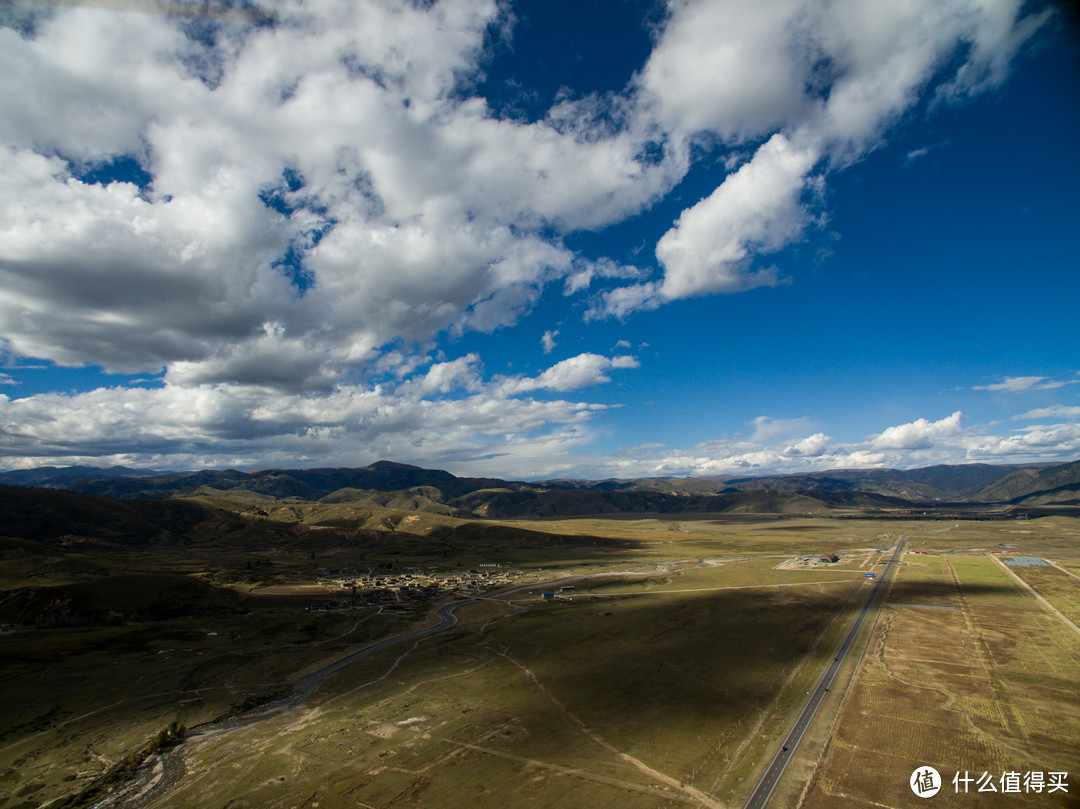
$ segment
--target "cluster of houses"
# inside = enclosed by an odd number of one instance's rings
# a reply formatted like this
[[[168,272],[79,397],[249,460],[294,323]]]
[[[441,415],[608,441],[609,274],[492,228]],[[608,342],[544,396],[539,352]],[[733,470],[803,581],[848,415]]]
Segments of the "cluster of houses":
[[[435,568],[408,568],[409,572],[383,574],[370,572],[331,570],[319,571],[318,584],[341,591],[342,597],[335,601],[319,602],[307,607],[311,611],[367,606],[388,606],[401,608],[422,605],[445,595],[476,596],[494,588],[511,584],[521,576],[521,571],[504,568],[494,563],[487,563],[470,570],[450,573],[438,573]]]

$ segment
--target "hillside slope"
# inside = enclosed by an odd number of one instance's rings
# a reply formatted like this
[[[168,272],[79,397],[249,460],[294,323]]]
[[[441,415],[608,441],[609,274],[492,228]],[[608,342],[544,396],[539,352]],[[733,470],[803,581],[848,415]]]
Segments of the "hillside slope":
[[[500,519],[565,517],[612,514],[736,513],[787,514],[825,513],[835,508],[896,508],[911,505],[905,501],[864,493],[838,494],[760,490],[709,495],[682,495],[648,491],[621,491],[552,489],[522,490],[497,489],[474,492],[456,501],[462,508],[483,517]]]
[[[33,540],[47,540],[66,535],[72,535],[125,544],[140,544],[156,539],[169,539],[191,530],[198,525],[211,520],[225,521],[236,520],[230,514],[194,502],[166,500],[158,501],[119,500],[60,490],[7,486],[0,486],[0,535]]]
[[[1008,502],[1073,484],[1080,483],[1080,460],[1069,463],[1041,468],[1021,468],[1003,477],[966,494],[964,498],[982,502]]]
[[[101,467],[80,466],[61,467],[46,466],[33,468],[0,472],[0,485],[28,486],[66,489],[83,482],[147,477],[168,474],[160,471],[128,468],[123,466]]]
[[[1080,461],[1060,465],[996,466],[985,464],[942,465],[910,470],[882,469],[839,469],[797,474],[740,477],[615,479],[596,481],[566,479],[532,483],[491,478],[465,478],[443,471],[380,460],[368,466],[353,468],[214,470],[136,477],[127,474],[113,479],[96,479],[82,468],[73,468],[67,478],[57,470],[41,473],[41,485],[59,487],[64,479],[72,479],[69,488],[80,493],[145,501],[181,497],[220,497],[257,503],[296,501],[363,505],[406,512],[424,512],[449,516],[542,517],[632,513],[721,512],[737,509],[770,513],[808,513],[838,508],[900,508],[955,501],[1005,503],[1080,482]],[[756,495],[741,500],[736,495]]]
[[[836,469],[814,472],[777,475],[708,477],[704,478],[660,478],[614,479],[595,481],[568,479],[537,482],[537,486],[586,490],[632,491],[649,491],[679,494],[719,494],[737,491],[832,492],[865,492],[914,501],[932,501],[953,500],[977,487],[986,485],[1020,469],[1014,465],[973,464],[941,465],[908,470],[888,469]]]
[[[269,469],[246,472],[235,470],[209,470],[144,478],[103,481],[89,481],[73,486],[72,491],[115,497],[157,498],[191,494],[203,486],[219,490],[246,490],[279,498],[292,497],[308,501],[318,500],[344,489],[396,491],[421,487],[434,487],[449,496],[456,497],[478,489],[511,485],[499,479],[460,478],[441,470],[429,470],[414,466],[381,460],[367,467],[349,468],[287,469]]]
[[[1047,490],[1043,490],[1008,501],[1013,505],[1034,506],[1060,505],[1065,506],[1080,506],[1080,483],[1072,483]]]

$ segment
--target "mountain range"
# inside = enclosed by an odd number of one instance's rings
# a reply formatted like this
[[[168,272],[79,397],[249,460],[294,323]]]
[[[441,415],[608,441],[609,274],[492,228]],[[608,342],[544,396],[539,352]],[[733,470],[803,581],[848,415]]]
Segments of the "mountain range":
[[[34,486],[115,498],[148,499],[195,496],[220,496],[250,501],[291,499],[332,503],[366,503],[392,509],[495,518],[564,516],[616,513],[738,512],[811,513],[847,508],[893,509],[940,504],[1080,505],[1080,461],[1055,465],[940,465],[917,469],[828,470],[814,473],[748,477],[610,479],[598,481],[563,479],[528,482],[486,478],[458,477],[447,472],[383,460],[360,468],[209,470],[164,473],[118,467],[46,467],[0,473],[0,485]]]
[[[543,481],[537,485],[589,489],[630,490],[649,490],[679,493],[715,493],[762,490],[797,492],[812,491],[838,492],[845,491],[860,491],[898,497],[913,501],[939,501],[966,499],[967,494],[1011,474],[1029,468],[1015,465],[966,464],[962,465],[942,465],[910,470],[884,469],[837,469],[818,472],[768,476],[683,478],[656,478],[592,481],[570,480]]]

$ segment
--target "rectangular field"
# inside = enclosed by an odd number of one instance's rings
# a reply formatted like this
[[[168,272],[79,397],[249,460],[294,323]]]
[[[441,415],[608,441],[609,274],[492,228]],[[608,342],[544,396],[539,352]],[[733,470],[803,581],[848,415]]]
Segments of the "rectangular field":
[[[928,805],[907,784],[912,773],[919,767],[930,765],[943,775],[944,787],[933,799],[933,806],[974,806],[1045,807],[1076,806],[1080,791],[1080,640],[987,556],[954,554],[935,556],[907,554],[862,669],[847,696],[826,752],[800,805],[806,809],[875,806],[904,808]],[[1070,772],[1070,791],[1002,793],[1005,772]],[[976,779],[989,772],[999,792],[973,795],[958,793],[952,777],[968,772]]]

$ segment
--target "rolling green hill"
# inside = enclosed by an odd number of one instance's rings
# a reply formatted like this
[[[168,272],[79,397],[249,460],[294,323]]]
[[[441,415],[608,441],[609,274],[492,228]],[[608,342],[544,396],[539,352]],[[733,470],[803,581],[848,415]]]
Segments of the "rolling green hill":
[[[328,504],[351,503],[365,503],[392,509],[411,511],[419,511],[436,514],[457,515],[459,510],[447,502],[447,497],[443,491],[433,486],[420,486],[391,492],[359,489],[348,487],[340,489],[319,499],[320,503]]]
[[[248,517],[268,516],[268,506],[284,503],[317,502],[399,512],[468,517],[507,518],[679,512],[816,513],[838,508],[894,509],[953,501],[1015,503],[1021,498],[1080,482],[1080,461],[1062,465],[1000,466],[985,464],[942,465],[910,470],[881,469],[845,470],[753,477],[612,479],[599,481],[565,479],[533,483],[486,478],[461,478],[447,472],[381,460],[366,467],[317,469],[212,470],[141,477],[124,476],[106,480],[84,475],[69,485],[76,492],[126,499],[127,509],[112,504],[101,518],[85,519],[73,511],[70,522],[87,524],[93,537],[108,531],[108,525],[121,524],[129,537],[146,537],[165,530],[163,521],[208,519],[205,514],[176,512],[181,506],[152,507],[144,504],[174,498],[201,498],[208,506],[219,506]],[[44,520],[39,529],[50,532],[48,518],[33,510],[33,496],[24,496],[26,507],[15,516],[16,525]],[[46,476],[54,487],[64,477],[54,470]]]
[[[131,545],[141,544],[157,539],[169,540],[182,535],[208,520],[238,521],[233,515],[190,501],[145,501],[113,499],[66,491],[24,487],[0,486],[0,535],[46,541],[69,535]]]
[[[292,497],[313,502],[343,489],[396,491],[418,487],[433,487],[453,498],[481,488],[512,485],[497,479],[460,478],[441,470],[429,470],[414,466],[386,461],[380,461],[367,467],[314,469],[268,469],[246,472],[235,470],[208,470],[143,478],[82,482],[71,487],[75,491],[112,497],[159,498],[193,494],[202,486],[219,490],[242,489],[279,498]]]
[[[647,491],[622,491],[553,489],[517,490],[500,489],[478,491],[459,499],[458,504],[481,517],[506,519],[521,518],[544,518],[612,514],[732,513],[808,514],[828,512],[834,508],[896,508],[911,505],[905,501],[866,493],[836,493],[782,492],[771,490],[759,490],[709,495],[684,495]]]
[[[1062,486],[1028,495],[1010,501],[1011,504],[1027,506],[1061,505],[1080,506],[1080,483],[1071,483]]]
[[[681,494],[713,494],[765,490],[808,493],[829,492],[865,492],[903,498],[912,501],[939,501],[955,499],[967,492],[1013,473],[1021,468],[1014,465],[975,464],[941,465],[909,470],[885,469],[836,469],[817,472],[780,475],[695,478],[651,478],[592,481],[566,479],[538,482],[539,486],[588,490],[631,491],[650,491]]]
[[[107,576],[66,584],[17,588],[0,592],[0,622],[44,627],[65,626],[88,626],[164,620],[199,615],[231,614],[243,611],[236,593],[184,575],[165,573],[128,573]]]
[[[1080,483],[1080,460],[1071,463],[1039,468],[1022,468],[966,494],[965,499],[984,502],[1010,502],[1041,492],[1045,492],[1072,484]]]

